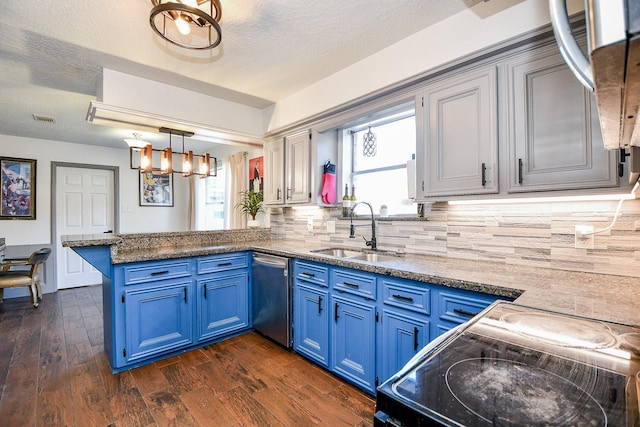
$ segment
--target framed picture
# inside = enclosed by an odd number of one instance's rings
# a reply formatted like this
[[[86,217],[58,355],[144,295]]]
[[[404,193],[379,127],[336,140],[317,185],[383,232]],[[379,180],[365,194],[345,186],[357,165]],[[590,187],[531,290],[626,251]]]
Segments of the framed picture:
[[[162,206],[169,207],[173,206],[173,174],[163,174],[152,172],[142,172],[139,179],[140,183],[139,194],[140,198],[139,202],[141,206]]]
[[[0,157],[1,182],[2,188],[0,196],[0,219],[12,219],[36,220],[36,160],[2,157]]]
[[[263,190],[264,165],[263,157],[258,157],[249,160],[249,190],[256,192]]]

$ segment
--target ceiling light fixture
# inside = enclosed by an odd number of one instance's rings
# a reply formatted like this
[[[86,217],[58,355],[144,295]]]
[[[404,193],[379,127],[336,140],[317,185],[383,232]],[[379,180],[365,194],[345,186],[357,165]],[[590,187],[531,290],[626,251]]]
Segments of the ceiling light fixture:
[[[137,133],[133,133],[134,138],[125,138],[124,140],[128,145],[130,147],[138,148],[142,148],[149,144],[149,143],[141,139],[141,133]]]
[[[211,156],[207,153],[197,156],[197,170],[194,170],[194,155],[192,150],[184,151],[185,145],[184,138],[194,136],[193,132],[183,131],[163,127],[159,129],[160,133],[169,133],[169,146],[163,150],[153,149],[152,145],[141,140],[139,134],[134,134],[135,139],[125,140],[129,145],[130,153],[130,168],[138,170],[141,172],[156,172],[161,174],[178,173],[186,177],[193,175],[197,175],[202,178],[213,176],[217,176],[217,158]],[[173,151],[172,146],[173,135],[178,135],[182,137],[182,152]],[[174,154],[182,157],[181,170],[176,170],[174,167],[175,162],[173,160]],[[159,168],[153,168],[154,161],[153,160],[154,152],[159,154]],[[140,151],[139,159],[139,163],[134,165],[135,152]]]
[[[221,28],[219,24],[222,12],[219,0],[150,0],[153,5],[150,16],[150,25],[156,33],[171,43],[185,48],[198,50],[214,48],[219,45],[222,39]]]

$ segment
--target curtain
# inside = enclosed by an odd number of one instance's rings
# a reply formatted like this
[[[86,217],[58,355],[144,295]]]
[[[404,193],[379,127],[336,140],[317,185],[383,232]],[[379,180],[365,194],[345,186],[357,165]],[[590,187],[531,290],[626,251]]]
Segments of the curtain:
[[[188,227],[190,231],[194,231],[198,229],[197,224],[196,218],[196,214],[199,208],[198,203],[198,194],[196,186],[196,178],[195,174],[188,177],[189,194],[188,205]]]
[[[248,187],[248,177],[247,152],[239,152],[229,156],[228,163],[229,178],[227,184],[229,199],[229,229],[235,229],[246,228],[247,218],[234,206],[241,201],[241,192],[246,191]]]

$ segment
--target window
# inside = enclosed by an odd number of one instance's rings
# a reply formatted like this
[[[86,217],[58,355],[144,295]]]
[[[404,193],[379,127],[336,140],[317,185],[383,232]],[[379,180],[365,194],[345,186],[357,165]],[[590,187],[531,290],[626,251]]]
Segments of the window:
[[[225,190],[226,182],[225,165],[223,161],[218,160],[217,165],[217,176],[196,180],[197,184],[198,197],[197,220],[197,230],[221,230],[225,228]]]
[[[368,123],[347,129],[345,136],[351,138],[351,160],[352,168],[351,181],[355,189],[357,201],[365,201],[371,204],[375,213],[379,213],[381,205],[386,204],[390,215],[413,214],[417,211],[408,195],[407,161],[414,158],[416,146],[416,134],[415,111],[412,103],[409,109],[384,115]],[[375,150],[375,155],[368,156],[364,147],[365,135],[370,131],[375,135],[376,145]],[[368,213],[368,208],[360,205],[355,211],[364,214]]]

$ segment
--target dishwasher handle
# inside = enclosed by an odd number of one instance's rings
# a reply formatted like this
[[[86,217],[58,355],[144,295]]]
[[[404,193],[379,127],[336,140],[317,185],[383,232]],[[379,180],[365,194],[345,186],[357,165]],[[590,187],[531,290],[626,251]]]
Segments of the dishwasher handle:
[[[255,256],[254,254],[253,261],[256,265],[257,264],[265,265],[274,267],[287,268],[288,264],[288,258],[281,258],[261,256]]]

